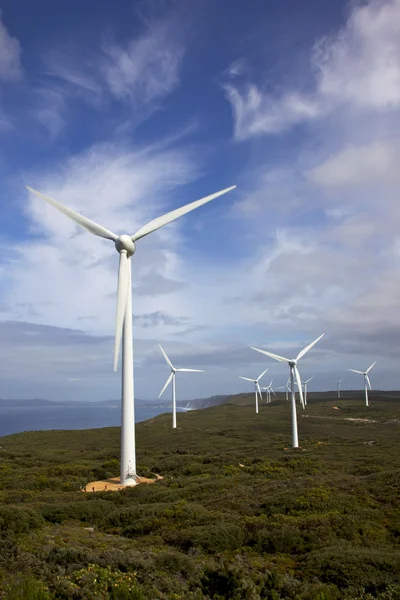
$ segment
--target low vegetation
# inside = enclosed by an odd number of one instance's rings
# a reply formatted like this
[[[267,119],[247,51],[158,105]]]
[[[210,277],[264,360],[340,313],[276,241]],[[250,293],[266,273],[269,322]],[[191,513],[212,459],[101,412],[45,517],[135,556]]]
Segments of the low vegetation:
[[[282,399],[270,405],[261,404],[259,416],[255,414],[252,395],[233,397],[222,406],[178,415],[178,429],[172,432],[170,415],[163,415],[137,426],[138,473],[146,477],[159,473],[165,478],[152,485],[117,492],[85,493],[79,490],[90,481],[118,475],[119,455],[119,429],[113,428],[83,431],[28,432],[0,438],[0,598],[26,600],[69,599],[262,600],[400,600],[400,396],[371,394],[371,407],[366,410],[361,396],[349,399],[310,394],[306,413],[299,411],[300,450],[290,449],[290,405]]]

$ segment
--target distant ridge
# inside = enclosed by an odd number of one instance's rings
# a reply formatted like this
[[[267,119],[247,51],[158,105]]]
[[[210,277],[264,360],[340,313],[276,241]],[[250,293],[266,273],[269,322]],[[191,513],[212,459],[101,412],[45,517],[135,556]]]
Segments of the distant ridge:
[[[38,398],[28,399],[6,399],[0,398],[0,408],[25,408],[53,406],[60,406],[83,405],[109,407],[120,407],[120,399],[113,399],[102,401],[69,400],[63,401],[56,401]],[[224,402],[230,395],[216,395],[206,398],[202,398],[191,400],[183,400],[178,403],[178,408],[182,410],[193,410],[206,408],[218,405]],[[135,399],[135,405],[140,407],[153,406],[164,406],[168,408],[170,404],[170,400],[149,400]]]
[[[5,408],[10,407],[30,407],[49,406],[57,404],[63,404],[63,403],[42,399],[0,399],[0,408],[3,407]]]
[[[219,405],[226,401],[231,395],[216,395],[206,398],[201,398],[187,401],[183,401],[179,402],[178,407],[187,410],[195,410],[207,408]]]

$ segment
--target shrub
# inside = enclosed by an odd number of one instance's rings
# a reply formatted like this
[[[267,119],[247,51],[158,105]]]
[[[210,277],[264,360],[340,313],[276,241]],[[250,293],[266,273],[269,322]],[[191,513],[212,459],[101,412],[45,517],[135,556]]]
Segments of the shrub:
[[[225,567],[219,569],[205,568],[204,575],[201,580],[202,592],[214,600],[218,600],[231,599],[240,582],[239,574],[232,569]]]
[[[7,600],[52,600],[47,587],[41,582],[40,582],[30,577],[14,584],[8,585],[6,589]]]
[[[352,587],[364,588],[367,592],[374,593],[384,590],[387,586],[398,582],[400,570],[400,553],[384,551],[380,549],[359,548],[350,546],[343,547],[338,546],[310,553],[303,562],[303,569],[308,576],[317,576],[321,581],[334,584],[341,589]]]
[[[60,504],[49,504],[42,506],[41,511],[43,518],[47,521],[54,523],[61,523],[70,520],[77,520],[79,521],[98,524],[104,522],[110,510],[109,502],[99,499],[92,501],[86,501],[72,502]]]
[[[222,552],[226,550],[234,550],[242,546],[245,538],[244,531],[239,526],[225,522],[224,523],[211,525],[200,529],[194,536],[194,545],[200,547],[208,553],[212,554]]]
[[[174,551],[169,551],[167,552],[162,552],[156,557],[155,562],[157,567],[168,572],[176,573],[180,573],[186,577],[194,573],[196,571],[194,560],[182,553]]]
[[[298,554],[305,551],[306,545],[299,528],[294,525],[282,525],[274,527],[263,529],[255,535],[256,548],[262,552],[273,553]]]
[[[40,528],[44,523],[42,516],[33,510],[25,508],[5,506],[1,506],[0,509],[0,532],[24,533],[32,529]]]

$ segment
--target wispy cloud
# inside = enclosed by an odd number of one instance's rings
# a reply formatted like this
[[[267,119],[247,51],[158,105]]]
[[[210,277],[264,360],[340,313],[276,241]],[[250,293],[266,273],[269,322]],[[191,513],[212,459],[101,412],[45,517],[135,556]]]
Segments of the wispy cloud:
[[[381,140],[360,146],[350,145],[330,156],[322,163],[309,171],[308,176],[316,184],[326,187],[339,188],[345,186],[374,185],[392,185],[400,182],[400,175],[398,167],[400,160],[400,146],[398,142],[393,140]]]
[[[23,70],[21,62],[21,49],[19,41],[10,34],[2,20],[2,15],[0,10],[0,80],[7,81],[15,81],[21,78],[23,74]]]
[[[314,77],[314,84],[308,93],[295,89],[289,89],[278,95],[266,90],[266,83],[262,81],[258,84],[246,82],[240,84],[228,82],[225,86],[226,95],[232,106],[235,125],[235,138],[240,140],[263,134],[276,134],[298,123],[315,120],[346,106],[357,111],[386,110],[397,109],[400,105],[400,0],[373,0],[354,7],[344,27],[335,35],[321,39],[316,43],[310,56],[309,71]]]
[[[66,103],[62,91],[53,88],[40,88],[31,94],[35,99],[35,106],[31,107],[30,111],[33,117],[49,134],[50,140],[54,140],[64,128],[65,124]]]
[[[182,32],[171,19],[154,19],[147,22],[141,32],[124,42],[110,39],[103,40],[96,49],[81,51],[72,45],[68,52],[56,50],[45,57],[47,75],[64,85],[64,93],[83,101],[92,108],[103,110],[109,103],[116,102],[125,106],[138,117],[141,112],[146,119],[158,106],[157,102],[173,91],[179,83],[180,70],[185,51]]]
[[[172,31],[168,23],[158,23],[150,28],[147,32],[136,39],[131,40],[124,48],[115,43],[104,46],[104,52],[106,59],[101,69],[106,83],[110,92],[119,100],[127,101],[134,106],[143,103],[151,102],[171,92],[178,85],[180,67],[184,53],[184,49],[181,41]]]

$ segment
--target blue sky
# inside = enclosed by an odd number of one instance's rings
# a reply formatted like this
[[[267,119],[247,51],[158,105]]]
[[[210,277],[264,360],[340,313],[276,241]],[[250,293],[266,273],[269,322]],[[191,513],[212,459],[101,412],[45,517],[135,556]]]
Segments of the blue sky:
[[[136,393],[139,398],[156,398],[168,373],[157,345],[160,341],[176,365],[204,369],[205,374],[180,377],[177,397],[188,398],[248,390],[238,376],[256,377],[267,365],[278,386],[285,384],[286,367],[265,360],[248,346],[260,346],[285,355],[296,355],[301,347],[325,332],[325,337],[300,365],[304,378],[316,375],[309,389],[331,389],[334,380],[345,375],[344,387],[357,388],[362,382],[346,368],[364,369],[378,359],[371,377],[374,387],[398,390],[399,288],[400,30],[400,0],[354,2],[303,0],[228,2],[139,1],[50,3],[2,0],[0,28],[0,252],[0,397],[93,400],[119,397],[120,377],[111,371],[118,255],[110,244],[75,228],[66,218],[28,194],[23,185],[31,185],[117,232],[131,233],[159,214],[235,183],[238,189],[140,241],[132,264]]]

